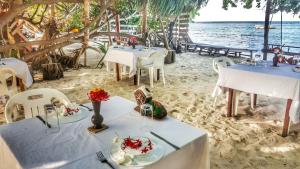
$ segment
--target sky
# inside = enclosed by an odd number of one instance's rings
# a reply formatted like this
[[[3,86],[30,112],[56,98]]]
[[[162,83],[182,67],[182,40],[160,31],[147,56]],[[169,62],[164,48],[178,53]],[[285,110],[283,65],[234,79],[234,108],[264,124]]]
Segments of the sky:
[[[241,5],[236,8],[230,8],[226,11],[227,10],[222,9],[222,1],[224,0],[209,0],[207,6],[203,7],[199,12],[200,16],[196,16],[194,20],[194,21],[198,22],[213,21],[264,21],[264,17],[265,13],[264,14],[264,9],[259,9],[255,8],[251,9],[244,9]],[[293,14],[291,14],[283,13],[283,20],[286,21],[300,21],[299,17],[298,16],[300,15],[293,16]],[[273,21],[280,21],[280,13],[278,13],[273,16]]]

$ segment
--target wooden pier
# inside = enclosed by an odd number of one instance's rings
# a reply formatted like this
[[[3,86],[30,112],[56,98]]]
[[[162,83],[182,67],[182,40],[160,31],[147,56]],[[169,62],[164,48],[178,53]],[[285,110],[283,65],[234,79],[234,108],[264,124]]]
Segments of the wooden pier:
[[[259,50],[253,49],[235,48],[223,46],[213,45],[201,43],[182,43],[182,45],[185,49],[186,51],[195,52],[199,52],[199,55],[204,54],[206,54],[214,56],[232,56],[237,57],[246,56],[251,58],[255,55],[253,54]]]

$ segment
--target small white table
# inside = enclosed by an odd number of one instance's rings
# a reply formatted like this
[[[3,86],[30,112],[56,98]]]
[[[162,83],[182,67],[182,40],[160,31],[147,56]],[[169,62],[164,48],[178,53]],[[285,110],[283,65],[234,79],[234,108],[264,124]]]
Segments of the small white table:
[[[180,150],[175,151],[175,149],[164,142],[157,139],[165,150],[165,156],[159,161],[151,165],[141,168],[154,169],[167,169],[165,168],[180,169],[186,168],[193,169],[210,169],[208,135],[204,130],[195,128],[169,117],[159,121],[143,117],[138,113],[134,111],[135,103],[120,97],[115,96],[110,98],[110,100],[102,103],[101,109],[101,113],[104,117],[104,122],[109,128],[97,134],[91,134],[86,130],[91,124],[90,119],[93,113],[91,111],[89,117],[80,121],[73,123],[61,125],[61,129],[59,133],[47,134],[45,126],[39,120],[35,118],[24,120],[7,125],[0,126],[0,169],[17,169],[24,168],[28,169],[39,168],[45,168],[52,169],[56,168],[67,169],[109,169],[108,165],[102,163],[97,160],[96,153],[101,150],[104,154],[115,167],[117,169],[125,168],[118,165],[109,159],[109,149],[116,132],[120,135],[126,136],[135,136],[144,135],[151,138],[150,133],[145,133],[143,121],[146,122],[150,129],[174,144],[180,147]],[[86,104],[88,107],[92,104]]]
[[[33,79],[29,70],[27,63],[23,61],[19,60],[15,58],[2,58],[0,62],[0,68],[10,68],[15,70],[16,71],[16,75],[18,79],[21,79],[22,84],[20,85],[24,84],[26,87],[30,87],[32,85],[33,81]],[[4,65],[2,64],[3,62],[4,64]]]
[[[220,68],[219,74],[219,78],[217,83],[216,88],[220,87],[229,89],[228,110],[228,116],[232,115],[234,104],[233,97],[235,90],[255,94],[263,95],[285,99],[287,100],[287,104],[285,113],[284,118],[284,124],[283,129],[282,136],[287,136],[288,132],[289,124],[290,120],[295,123],[299,123],[300,113],[300,108],[299,104],[300,98],[300,73],[297,73],[292,70],[294,66],[286,64],[279,64],[279,67],[273,67],[271,62],[268,62],[268,65],[260,65],[258,66],[237,64],[226,68]]]
[[[152,54],[156,52],[161,52],[163,56],[164,54],[165,56],[166,50],[165,48],[153,47],[146,49],[145,50],[145,46],[138,46],[140,45],[136,46],[136,50],[131,47],[125,46],[126,47],[120,46],[111,46],[108,50],[106,55],[104,61],[114,63],[116,63],[116,77],[118,82],[120,80],[119,65],[119,64],[127,66],[130,68],[129,75],[129,77],[132,77],[136,75],[137,67],[137,61],[138,57],[148,57]]]

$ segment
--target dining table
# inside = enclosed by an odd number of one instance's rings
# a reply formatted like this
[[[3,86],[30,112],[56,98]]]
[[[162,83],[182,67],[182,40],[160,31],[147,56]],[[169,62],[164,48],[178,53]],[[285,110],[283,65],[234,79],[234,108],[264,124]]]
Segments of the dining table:
[[[0,68],[10,68],[14,70],[15,70],[17,79],[21,89],[21,91],[24,91],[25,89],[25,87],[30,87],[33,83],[33,79],[28,66],[27,63],[21,60],[14,58],[2,58],[0,61]]]
[[[137,62],[139,57],[148,57],[152,54],[156,52],[160,52],[162,56],[166,56],[166,52],[167,52],[165,48],[157,47],[148,47],[140,45],[135,46],[135,49],[130,46],[126,46],[116,45],[118,46],[113,46],[109,47],[109,48],[104,59],[105,62],[110,63],[114,63],[116,68],[116,81],[120,81],[121,77],[120,76],[120,65],[123,65],[129,67],[129,77],[134,77],[134,83],[136,86],[137,82],[137,76],[136,78],[137,70]],[[159,76],[159,69],[157,75]]]
[[[92,124],[90,120],[93,114],[93,112],[81,107],[81,111],[85,111],[89,115],[82,120],[71,123],[60,124],[60,129],[56,132],[47,132],[52,129],[48,129],[41,121],[36,118],[31,118],[0,126],[0,169],[57,169],[110,169],[110,166],[105,163],[101,163],[97,158],[96,153],[101,151],[106,158],[112,165],[114,169],[131,168],[160,169],[172,168],[173,169],[182,169],[186,168],[193,169],[209,169],[210,165],[208,135],[205,130],[193,127],[176,119],[169,117],[159,120],[155,120],[141,115],[134,110],[136,103],[118,96],[113,96],[108,100],[101,103],[101,113],[104,118],[104,122],[109,128],[96,134],[88,132],[87,128]],[[138,167],[128,167],[120,165],[113,160],[110,155],[110,148],[114,139],[117,136],[143,136],[155,140],[164,150],[163,157],[158,161],[152,164]],[[176,149],[168,143],[164,141],[166,140],[179,148]],[[92,108],[92,103],[88,103],[83,105]],[[163,138],[152,136],[151,131]]]
[[[236,103],[234,100],[234,96],[237,91],[240,91],[252,94],[254,94],[254,106],[256,103],[257,95],[263,95],[287,100],[286,101],[286,107],[284,112],[282,116],[283,118],[283,125],[282,136],[285,137],[288,135],[289,125],[290,127],[290,120],[294,123],[299,123],[300,117],[300,108],[299,104],[300,98],[300,73],[295,70],[296,65],[285,64],[287,63],[281,63],[277,66],[273,66],[273,62],[269,61],[263,61],[260,63],[255,65],[251,64],[236,64],[231,66],[225,67],[220,67],[219,72],[219,77],[214,91],[212,96],[216,96],[220,94],[222,89],[225,89],[229,91],[227,107],[227,116],[231,117],[235,110],[234,108]]]

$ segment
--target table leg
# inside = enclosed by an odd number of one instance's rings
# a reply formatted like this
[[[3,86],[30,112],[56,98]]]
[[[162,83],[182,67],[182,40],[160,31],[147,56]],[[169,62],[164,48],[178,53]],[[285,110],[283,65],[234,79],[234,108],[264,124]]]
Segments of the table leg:
[[[250,100],[251,104],[251,108],[254,109],[256,107],[257,103],[257,94],[250,94],[250,98],[251,102]]]
[[[120,79],[120,71],[119,64],[117,63],[115,64],[116,68],[116,80],[119,81],[120,81],[121,77]]]
[[[17,81],[19,85],[21,91],[25,91],[25,86],[22,80],[23,79],[17,78]]]
[[[228,107],[227,113],[227,117],[231,117],[232,115],[232,108],[233,94],[233,89],[229,88],[228,87],[228,92],[229,92],[228,96],[228,100],[227,109]]]
[[[161,79],[160,78],[160,69],[157,69],[157,80]]]
[[[290,119],[289,113],[292,103],[292,99],[288,99],[287,102],[285,115],[284,122],[283,126],[282,137],[286,137],[288,134]]]
[[[138,74],[134,75],[134,85],[137,85],[137,75]],[[139,73],[141,72],[136,72]]]
[[[257,103],[257,94],[254,94],[253,97],[254,97],[253,99],[253,103],[254,109],[256,107]]]

